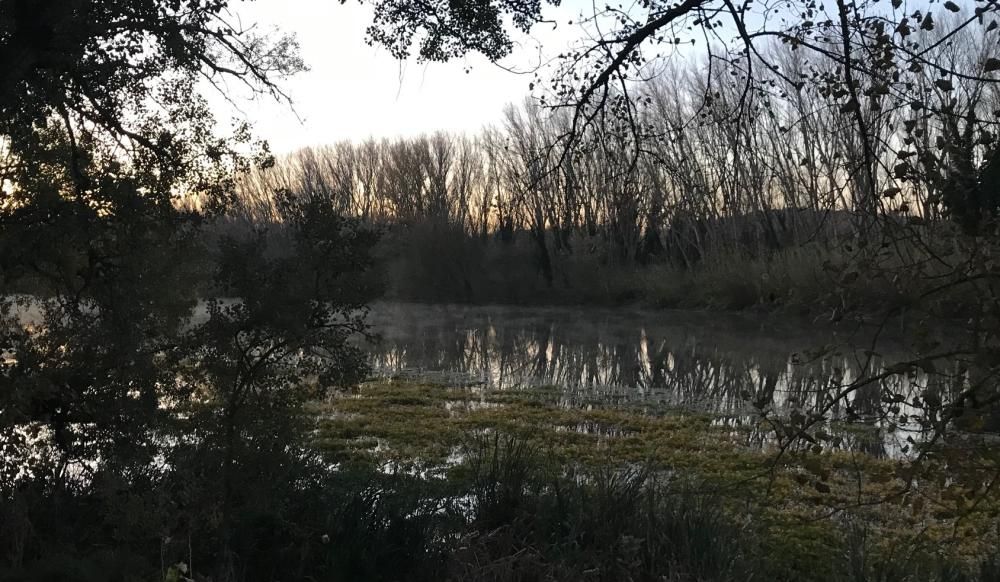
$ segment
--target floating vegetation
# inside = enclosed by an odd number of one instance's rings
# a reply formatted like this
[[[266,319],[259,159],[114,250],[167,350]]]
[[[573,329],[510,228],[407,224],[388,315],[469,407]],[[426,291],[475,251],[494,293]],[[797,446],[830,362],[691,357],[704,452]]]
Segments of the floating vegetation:
[[[978,495],[977,507],[971,508],[953,479],[938,479],[933,470],[906,460],[877,458],[849,448],[821,447],[781,451],[769,441],[750,437],[764,430],[759,424],[735,423],[726,418],[683,410],[602,407],[594,404],[572,409],[562,404],[555,389],[507,391],[392,380],[364,383],[357,391],[310,404],[318,426],[316,446],[332,457],[385,467],[417,466],[429,473],[448,476],[461,468],[464,457],[463,448],[483,434],[509,434],[538,451],[549,471],[594,470],[642,466],[677,483],[719,497],[732,516],[752,521],[775,542],[776,557],[800,556],[848,543],[847,531],[877,539],[885,552],[918,548],[971,563],[996,547],[999,504],[994,496]],[[985,485],[979,484],[963,491],[982,491]]]

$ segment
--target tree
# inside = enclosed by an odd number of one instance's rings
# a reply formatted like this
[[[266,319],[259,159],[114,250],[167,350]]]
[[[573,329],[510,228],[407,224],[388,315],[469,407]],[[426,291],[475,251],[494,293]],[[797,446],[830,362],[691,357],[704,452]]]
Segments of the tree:
[[[1,578],[153,579],[167,561],[200,559],[200,571],[225,579],[242,578],[253,530],[245,518],[251,508],[280,522],[301,523],[288,510],[293,491],[316,491],[320,467],[303,450],[302,399],[357,381],[366,366],[351,337],[365,332],[363,305],[372,294],[362,281],[373,234],[336,215],[328,199],[281,207],[282,232],[240,240],[211,240],[201,227],[229,206],[237,173],[270,160],[265,144],[255,143],[245,124],[221,134],[198,84],[203,79],[223,90],[222,79],[242,83],[248,90],[283,98],[276,81],[303,68],[292,37],[266,38],[228,23],[227,1],[125,0],[13,1],[0,4],[0,62],[5,66],[0,98],[0,143],[4,153],[0,177],[0,450]],[[235,297],[227,301],[212,299],[225,292]]]
[[[692,204],[729,212],[768,177],[767,166],[754,166],[759,136],[753,130],[762,119],[788,121],[775,127],[775,158],[788,170],[793,163],[807,168],[812,197],[829,190],[836,210],[849,210],[852,224],[844,265],[830,265],[842,303],[831,318],[875,313],[882,326],[905,310],[917,324],[913,332],[914,359],[879,367],[874,349],[862,359],[866,373],[790,410],[761,410],[780,444],[781,454],[815,454],[834,446],[823,428],[836,420],[866,418],[892,430],[914,430],[912,463],[900,472],[885,499],[912,501],[929,474],[944,467],[986,487],[954,483],[944,486],[947,511],[960,518],[979,509],[996,482],[996,450],[982,444],[972,427],[982,425],[1000,403],[996,329],[1000,280],[993,257],[997,251],[996,153],[998,72],[996,2],[982,0],[913,6],[903,2],[794,0],[762,4],[726,0],[644,1],[629,7],[606,5],[580,20],[592,34],[575,49],[562,55],[553,75],[533,79],[543,104],[571,111],[572,122],[552,147],[562,151],[547,173],[556,173],[586,140],[587,131],[596,126],[621,138],[632,152],[629,169],[662,151],[681,150],[688,163],[713,160],[712,166],[739,170],[735,184],[716,183],[700,168],[693,172]],[[507,55],[513,46],[502,24],[507,17],[523,30],[544,20],[542,2],[404,2],[400,0],[374,0],[377,15],[369,39],[402,56],[414,51],[423,60],[442,60],[475,50],[493,59]],[[642,93],[640,79],[656,75],[661,61],[691,44],[702,46],[710,72],[684,118],[659,120],[642,116],[642,107],[658,96]],[[889,287],[914,301],[885,308],[846,298],[858,280]],[[943,377],[953,389],[943,392],[930,386],[907,393],[896,392],[885,380],[922,373]],[[960,314],[967,323],[959,340],[936,340],[932,322],[943,314]],[[706,128],[721,139],[702,152],[688,148],[693,128]],[[851,399],[872,388],[879,394],[876,405],[863,411]],[[817,142],[801,128],[825,127],[836,146]],[[798,155],[789,151],[787,136],[797,134]],[[791,106],[793,115],[780,119],[775,110]],[[683,162],[664,169],[676,173]],[[776,52],[774,40],[788,50]]]
[[[46,146],[45,136],[57,131],[66,145],[68,185],[84,195],[91,183],[82,157],[96,154],[94,143],[114,150],[115,159],[131,161],[135,167],[157,167],[162,195],[167,195],[172,184],[184,181],[190,191],[221,196],[221,170],[231,170],[240,160],[229,140],[214,136],[212,114],[195,86],[200,78],[221,89],[221,83],[230,78],[253,91],[284,97],[275,81],[303,69],[293,36],[270,39],[228,22],[227,1],[199,0],[184,3],[161,0],[55,1],[12,0],[0,6],[0,61],[5,72],[0,97],[0,133],[7,142],[8,160],[4,181],[16,184],[17,160]],[[238,142],[250,139],[245,127],[231,135]]]

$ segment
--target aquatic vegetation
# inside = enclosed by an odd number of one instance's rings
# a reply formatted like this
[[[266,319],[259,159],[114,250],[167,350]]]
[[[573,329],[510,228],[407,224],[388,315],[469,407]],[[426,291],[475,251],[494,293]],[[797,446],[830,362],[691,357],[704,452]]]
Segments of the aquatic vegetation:
[[[785,451],[779,456],[774,446],[754,444],[746,437],[750,425],[734,427],[715,422],[714,415],[678,409],[614,408],[591,404],[578,408],[564,406],[556,390],[501,391],[387,379],[363,384],[355,391],[310,404],[311,412],[318,415],[315,445],[333,458],[358,461],[373,466],[418,467],[448,481],[465,482],[476,454],[482,456],[480,438],[500,435],[517,440],[523,453],[529,449],[540,473],[560,476],[641,470],[669,482],[673,488],[711,497],[728,519],[752,531],[767,567],[794,578],[794,572],[815,574],[825,568],[831,577],[845,566],[831,559],[818,566],[816,556],[858,554],[858,536],[864,536],[865,561],[899,559],[930,564],[953,562],[968,570],[999,546],[995,516],[1000,508],[995,496],[980,495],[975,509],[949,480],[939,479],[925,467],[919,475],[908,460],[877,459],[856,451],[829,446]],[[510,469],[489,468],[509,477]]]

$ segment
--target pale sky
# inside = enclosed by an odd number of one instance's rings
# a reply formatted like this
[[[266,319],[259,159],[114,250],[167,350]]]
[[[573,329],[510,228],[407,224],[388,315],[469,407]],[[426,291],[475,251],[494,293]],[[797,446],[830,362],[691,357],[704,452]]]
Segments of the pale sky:
[[[306,146],[332,143],[336,141],[428,133],[438,130],[475,132],[484,125],[498,120],[506,103],[519,102],[529,93],[530,74],[520,75],[506,71],[477,55],[444,64],[399,63],[383,49],[365,44],[365,29],[371,20],[370,8],[350,0],[346,5],[334,0],[257,0],[232,5],[244,25],[255,22],[267,29],[273,27],[296,34],[301,46],[301,55],[311,69],[281,84],[293,100],[295,113],[286,104],[240,102],[241,109],[254,124],[257,135],[268,140],[274,152],[280,154]],[[566,0],[560,8],[547,7],[546,16],[558,21],[555,31],[552,24],[539,24],[529,37],[519,37],[515,54],[502,64],[512,69],[529,70],[542,59],[554,56],[582,33],[567,23],[583,10],[592,11],[590,0]],[[232,111],[223,107],[219,118],[231,117]]]

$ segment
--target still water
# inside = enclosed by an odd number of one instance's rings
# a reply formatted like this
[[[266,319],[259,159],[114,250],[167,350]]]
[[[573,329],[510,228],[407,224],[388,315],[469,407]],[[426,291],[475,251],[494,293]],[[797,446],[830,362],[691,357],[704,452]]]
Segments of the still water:
[[[775,316],[672,311],[658,311],[449,306],[382,303],[373,307],[371,322],[380,338],[369,346],[374,372],[383,377],[401,377],[506,390],[556,389],[564,406],[635,406],[652,409],[677,408],[712,412],[729,424],[753,423],[756,411],[766,409],[783,414],[823,406],[836,392],[884,370],[886,365],[915,357],[891,331],[845,325],[837,326]],[[919,371],[894,376],[859,387],[828,411],[830,419],[845,418],[884,430],[863,448],[879,456],[897,454],[920,430],[916,424],[898,423],[899,410],[888,420],[883,397],[888,393],[905,395],[906,401],[935,391],[944,396],[965,382],[957,362],[954,369],[931,374]],[[907,415],[905,400],[901,412]]]

